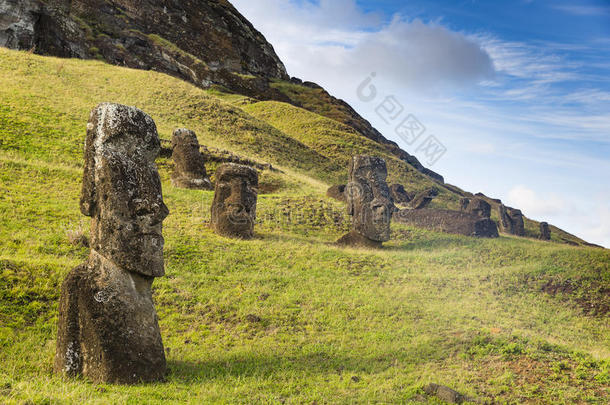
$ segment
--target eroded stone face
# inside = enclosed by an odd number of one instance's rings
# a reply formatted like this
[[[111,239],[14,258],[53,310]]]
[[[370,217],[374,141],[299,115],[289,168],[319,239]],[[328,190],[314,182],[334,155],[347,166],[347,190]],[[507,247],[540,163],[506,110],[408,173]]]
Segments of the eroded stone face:
[[[551,230],[549,224],[546,222],[541,222],[540,225],[540,238],[541,240],[550,241],[551,239]]]
[[[215,193],[211,211],[211,223],[214,230],[221,235],[229,237],[248,239],[254,236],[254,225],[256,218],[256,207],[258,191],[258,174],[255,169],[247,166],[229,163],[219,167],[216,173],[216,180]]]
[[[200,150],[200,146],[195,133],[187,129],[178,129],[174,131],[172,139],[172,157],[174,161],[174,171],[171,178],[174,186],[182,188],[212,190],[212,185],[207,175],[205,167],[205,159]]]
[[[352,216],[353,230],[372,241],[382,242],[390,240],[390,223],[394,207],[386,181],[387,173],[386,163],[383,159],[370,156],[354,156],[349,169],[349,181],[345,192],[348,205],[348,212]]]
[[[154,278],[164,275],[162,222],[169,212],[163,201],[160,178],[154,162],[160,148],[155,124],[149,116],[136,108],[113,104],[100,104],[91,114],[87,129],[83,186],[80,205],[82,213],[91,217],[91,252],[87,261],[71,271],[63,282],[59,307],[57,346],[54,367],[55,372],[72,376],[85,376],[94,382],[130,384],[163,380],[166,369],[165,356],[151,289]]]
[[[160,179],[155,162],[160,146],[155,124],[149,116],[137,109],[115,104],[102,104],[92,112],[87,128],[86,161],[81,202],[81,212],[92,217],[91,236],[91,247],[123,269],[146,276],[157,277],[164,276],[162,222],[169,212],[163,201]]]

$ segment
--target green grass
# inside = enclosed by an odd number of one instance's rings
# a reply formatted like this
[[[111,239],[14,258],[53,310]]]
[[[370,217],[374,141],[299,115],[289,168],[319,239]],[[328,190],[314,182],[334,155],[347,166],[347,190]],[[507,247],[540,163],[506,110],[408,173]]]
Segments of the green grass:
[[[602,310],[608,302],[610,252],[606,250],[583,248],[513,237],[485,240],[436,233],[393,224],[392,240],[381,250],[343,249],[331,244],[350,227],[342,204],[324,197],[328,171],[342,156],[313,145],[316,133],[304,130],[327,121],[280,105],[261,103],[242,108],[174,79],[156,73],[127,70],[98,63],[44,58],[0,49],[0,275],[0,403],[297,403],[406,403],[422,393],[421,388],[430,382],[446,385],[472,397],[506,403],[607,403],[610,398],[610,321],[607,313],[588,310],[592,303]],[[165,201],[171,212],[164,224],[166,276],[155,281],[154,294],[170,370],[165,383],[129,387],[93,384],[84,380],[65,380],[52,374],[59,288],[64,276],[87,257],[87,249],[70,244],[70,233],[88,228],[88,221],[78,210],[84,133],[88,111],[101,101],[116,101],[139,106],[152,115],[165,139],[177,125],[195,129],[203,143],[277,164],[283,172],[263,172],[266,184],[280,184],[276,193],[259,195],[257,234],[253,241],[235,241],[216,236],[207,226],[213,193],[177,189],[170,186],[171,161],[159,159]],[[279,110],[287,113],[285,121],[274,116]],[[548,285],[574,286],[551,291]]]

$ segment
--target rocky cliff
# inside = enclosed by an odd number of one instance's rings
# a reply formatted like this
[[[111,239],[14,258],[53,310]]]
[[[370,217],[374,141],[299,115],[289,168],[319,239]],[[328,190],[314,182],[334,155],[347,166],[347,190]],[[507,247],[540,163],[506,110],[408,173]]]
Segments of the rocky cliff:
[[[139,69],[154,70],[178,77],[203,88],[218,85],[237,93],[261,100],[283,101],[325,115],[296,97],[273,86],[273,82],[290,80],[284,65],[261,33],[226,0],[0,0],[0,45],[14,49],[29,50],[45,55],[103,60],[112,64]],[[389,151],[421,172],[440,182],[444,178],[419,164],[418,160],[384,137],[344,101],[335,98],[315,84],[292,78],[292,84],[318,90],[317,97],[339,115],[330,117],[350,126],[364,136],[381,144]]]

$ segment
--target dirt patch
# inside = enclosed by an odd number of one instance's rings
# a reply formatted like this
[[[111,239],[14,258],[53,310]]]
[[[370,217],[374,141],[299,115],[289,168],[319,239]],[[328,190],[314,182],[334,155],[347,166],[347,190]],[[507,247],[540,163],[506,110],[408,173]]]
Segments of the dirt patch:
[[[588,279],[576,280],[569,279],[565,280],[548,280],[542,286],[540,290],[553,296],[560,296],[565,299],[571,300],[579,306],[586,315],[605,317],[610,313],[610,286],[606,285],[602,282],[596,280]]]

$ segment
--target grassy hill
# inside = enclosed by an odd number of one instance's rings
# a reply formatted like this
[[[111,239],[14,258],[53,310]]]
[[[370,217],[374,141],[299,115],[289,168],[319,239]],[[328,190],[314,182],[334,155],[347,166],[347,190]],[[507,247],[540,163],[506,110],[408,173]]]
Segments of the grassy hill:
[[[422,395],[422,387],[431,382],[446,385],[472,397],[502,403],[608,403],[610,396],[610,251],[503,236],[493,241],[441,234],[393,224],[392,239],[383,250],[345,249],[331,245],[348,227],[344,206],[323,196],[329,184],[344,180],[346,155],[352,148],[389,157],[337,122],[282,103],[252,101],[240,96],[202,90],[162,74],[112,67],[100,62],[54,59],[0,49],[0,340],[0,403],[78,403],[403,403],[418,399],[436,403]],[[281,184],[280,190],[259,196],[257,235],[253,242],[235,241],[216,236],[207,226],[213,193],[177,189],[170,186],[171,160],[159,159],[165,201],[171,212],[165,223],[167,277],[155,280],[154,293],[170,371],[166,383],[129,387],[92,384],[83,380],[65,380],[52,374],[60,283],[68,272],[86,258],[88,249],[71,243],[75,236],[87,232],[88,220],[79,213],[78,202],[82,172],[82,148],[89,111],[102,100],[137,106],[154,117],[162,137],[168,139],[175,126],[195,129],[202,144],[233,151],[251,159],[273,163],[280,171],[262,173],[262,182]],[[398,161],[390,161],[391,178],[418,189],[434,184],[414,171],[400,172]],[[458,197],[444,189],[438,204],[450,206]]]

